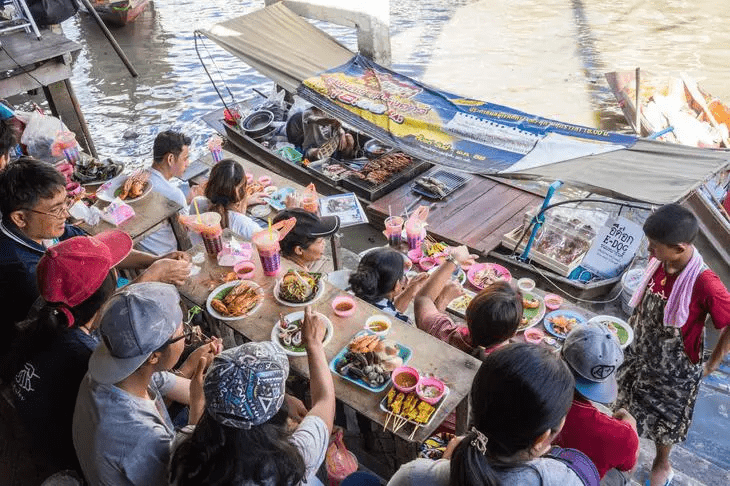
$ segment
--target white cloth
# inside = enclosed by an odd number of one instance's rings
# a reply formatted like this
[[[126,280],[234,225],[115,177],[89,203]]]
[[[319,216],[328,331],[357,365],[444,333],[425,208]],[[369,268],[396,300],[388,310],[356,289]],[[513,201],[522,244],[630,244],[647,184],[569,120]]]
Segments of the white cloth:
[[[169,460],[169,446],[176,434],[162,397],[174,387],[177,378],[172,373],[162,372],[153,375],[148,391],[152,400],[136,397],[113,385],[98,384],[87,373],[80,385],[73,418],[73,442],[80,465],[89,484],[117,486],[132,485],[158,485],[167,484],[167,467]]]
[[[324,461],[329,441],[330,435],[326,425],[321,418],[313,415],[307,415],[298,426],[290,438],[290,442],[294,444],[303,458],[306,470],[305,474],[306,484],[311,485],[321,484],[315,477],[319,468]],[[195,430],[195,426],[185,426],[171,443],[171,457],[177,449]],[[259,485],[249,482],[242,483],[241,486],[275,486],[272,481],[267,481]]]
[[[552,486],[583,486],[583,483],[578,476],[563,463],[557,460],[546,458],[540,458],[530,461],[521,466],[509,469],[495,471],[503,486]],[[430,459],[417,459],[403,465],[393,476],[387,486],[446,486],[450,484],[449,478],[450,472],[450,461],[445,459],[435,461]]]
[[[140,242],[139,247],[143,250],[158,255],[163,255],[177,250],[177,242],[171,226],[168,221],[164,221],[159,230],[149,235]],[[180,213],[184,214],[188,214],[188,210],[186,198],[184,194],[180,188],[165,178],[158,170],[150,167],[150,174],[149,181],[152,185],[153,191],[158,193],[182,206]]]

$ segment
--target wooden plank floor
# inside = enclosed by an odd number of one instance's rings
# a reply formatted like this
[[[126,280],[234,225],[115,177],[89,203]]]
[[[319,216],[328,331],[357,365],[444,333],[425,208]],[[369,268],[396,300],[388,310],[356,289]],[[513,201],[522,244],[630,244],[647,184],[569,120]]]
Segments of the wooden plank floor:
[[[0,55],[0,71],[4,72],[15,69],[21,66],[27,66],[71,53],[75,53],[81,49],[81,45],[60,34],[55,33],[47,29],[41,29],[42,38],[38,41],[33,34],[27,34],[21,30],[2,37],[2,51]]]
[[[522,224],[523,216],[526,211],[540,204],[544,198],[486,177],[474,176],[468,183],[443,201],[435,202],[431,208],[428,220],[428,232],[438,239],[454,244],[464,244],[474,251],[484,255],[498,246],[503,235]],[[369,205],[367,211],[371,223],[384,228],[384,219],[388,217],[390,205],[393,214],[403,214],[406,207],[410,206],[419,196],[411,190],[412,184],[406,184]],[[430,204],[430,200],[424,199],[417,204]],[[429,173],[440,169],[436,166]]]

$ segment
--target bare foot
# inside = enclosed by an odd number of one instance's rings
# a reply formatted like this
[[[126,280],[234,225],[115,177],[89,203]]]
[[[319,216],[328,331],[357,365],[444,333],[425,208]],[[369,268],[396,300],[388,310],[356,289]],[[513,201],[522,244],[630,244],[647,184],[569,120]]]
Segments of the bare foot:
[[[437,297],[434,303],[437,309],[441,312],[447,307],[450,302],[464,293],[464,291],[460,284],[452,280],[451,280],[445,284],[441,292]]]
[[[650,473],[650,486],[664,486],[669,478],[673,477],[674,473],[669,463],[661,465],[653,464],[652,469]]]

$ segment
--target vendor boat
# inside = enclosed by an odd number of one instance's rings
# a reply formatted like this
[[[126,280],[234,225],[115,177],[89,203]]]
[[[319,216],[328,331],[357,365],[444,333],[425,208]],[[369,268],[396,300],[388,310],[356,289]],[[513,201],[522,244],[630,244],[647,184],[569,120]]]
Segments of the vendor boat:
[[[127,0],[117,1],[95,0],[92,5],[103,21],[109,25],[118,26],[123,26],[135,20],[147,7],[149,0]]]

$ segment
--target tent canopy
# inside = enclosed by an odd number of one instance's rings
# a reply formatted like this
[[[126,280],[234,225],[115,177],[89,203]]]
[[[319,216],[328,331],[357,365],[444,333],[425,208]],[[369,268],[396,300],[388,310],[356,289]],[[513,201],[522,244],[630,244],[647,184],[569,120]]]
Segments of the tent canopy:
[[[606,196],[658,204],[680,201],[713,175],[730,167],[730,151],[703,149],[653,141],[545,119],[506,107],[464,98],[432,88],[357,56],[326,34],[278,3],[249,14],[214,25],[203,34],[289,91],[298,92],[314,104],[370,135],[383,139],[411,154],[453,169],[510,178],[536,178],[562,181]]]

